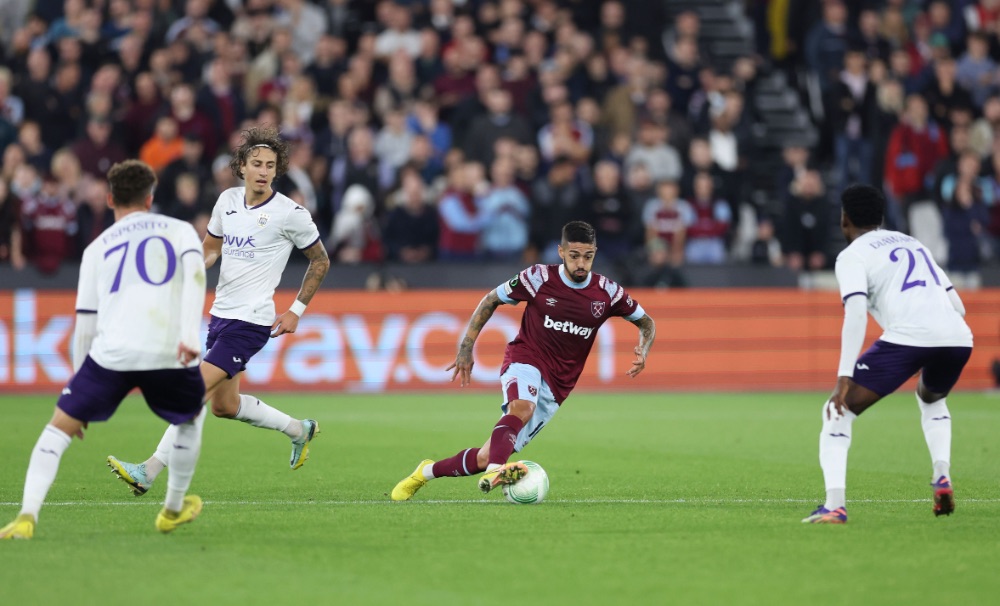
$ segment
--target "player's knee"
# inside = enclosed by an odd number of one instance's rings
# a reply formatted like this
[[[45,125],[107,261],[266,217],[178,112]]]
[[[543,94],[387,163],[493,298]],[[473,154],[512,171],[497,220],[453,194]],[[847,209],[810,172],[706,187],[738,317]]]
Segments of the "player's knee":
[[[512,414],[516,416],[526,423],[532,418],[536,407],[535,403],[527,400],[514,400],[508,404],[508,414]]]
[[[211,409],[214,416],[222,418],[227,418],[231,419],[236,417],[240,404],[239,397],[232,398],[221,396],[217,396],[212,399],[211,405]]]

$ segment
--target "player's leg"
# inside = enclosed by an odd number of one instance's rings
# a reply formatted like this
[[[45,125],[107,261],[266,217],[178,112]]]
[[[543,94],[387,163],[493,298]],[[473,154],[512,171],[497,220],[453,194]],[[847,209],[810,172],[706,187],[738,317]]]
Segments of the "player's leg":
[[[921,361],[919,349],[878,341],[859,358],[855,368],[854,378],[850,380],[846,401],[849,410],[842,415],[838,414],[831,401],[826,402],[823,407],[820,440],[820,461],[826,489],[826,501],[802,522],[811,523],[846,523],[846,478],[848,454],[851,444],[853,422],[857,417],[887,394],[892,393],[920,368]]]
[[[17,538],[31,538],[42,505],[57,475],[62,455],[70,444],[73,435],[82,437],[84,428],[88,422],[108,420],[132,386],[121,374],[102,368],[88,357],[62,393],[52,418],[43,430],[33,449],[26,474],[21,512],[18,517],[10,524],[0,530],[0,539]]]
[[[957,381],[971,354],[971,347],[941,347],[931,349],[917,387],[916,396],[921,413],[921,423],[931,458],[933,468],[931,485],[934,492],[934,512],[936,516],[949,515],[954,511],[955,505],[950,473],[950,463],[952,432],[951,414],[946,402],[946,397]]]

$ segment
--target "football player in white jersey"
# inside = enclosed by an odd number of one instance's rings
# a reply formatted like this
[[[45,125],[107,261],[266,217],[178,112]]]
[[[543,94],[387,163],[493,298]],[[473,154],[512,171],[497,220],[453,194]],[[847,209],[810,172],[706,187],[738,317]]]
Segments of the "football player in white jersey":
[[[186,496],[200,451],[205,386],[196,362],[200,356],[198,336],[205,296],[205,272],[201,245],[191,224],[149,212],[156,178],[151,167],[133,159],[114,165],[107,174],[111,190],[107,200],[115,215],[115,223],[86,248],[81,265],[76,308],[77,315],[72,347],[74,374],[57,403],[55,413],[37,441],[30,458],[20,515],[0,531],[0,539],[30,539],[33,535],[40,508],[56,476],[62,455],[74,435],[81,438],[89,422],[108,420],[132,388],[140,388],[150,408],[173,427],[169,456],[170,472],[164,508],[157,517],[155,527],[165,534],[197,517],[203,504],[197,496]]]
[[[842,192],[841,228],[849,245],[837,257],[836,273],[845,310],[838,377],[835,390],[823,409],[823,423],[820,439],[820,461],[826,485],[826,501],[802,522],[843,524],[847,521],[845,496],[847,459],[854,419],[869,407],[901,386],[909,378],[920,371],[916,397],[933,466],[932,484],[935,516],[951,514],[954,510],[954,496],[950,478],[951,418],[945,399],[959,378],[972,352],[973,336],[964,319],[965,308],[947,276],[920,242],[903,233],[881,229],[886,203],[881,191],[868,185],[853,185]],[[869,311],[884,331],[880,338],[858,359],[865,335],[867,318]]]
[[[310,441],[319,431],[318,422],[310,419],[298,420],[264,403],[258,398],[240,393],[240,375],[251,358],[272,338],[295,332],[299,319],[318,289],[330,266],[326,250],[309,212],[285,196],[272,189],[272,181],[288,169],[289,150],[276,129],[256,126],[244,132],[241,146],[234,152],[231,167],[235,175],[245,181],[245,186],[228,189],[221,194],[214,208],[203,245],[206,266],[210,267],[221,257],[220,277],[211,311],[206,353],[201,369],[213,414],[219,417],[239,420],[254,426],[282,432],[292,440],[291,469],[298,469],[306,461]],[[144,494],[168,462],[172,428],[168,429],[154,454],[142,464],[133,464],[108,456],[108,464],[116,475],[130,486],[136,497]],[[293,246],[302,251],[309,261],[300,291],[287,311],[276,316],[273,296]]]

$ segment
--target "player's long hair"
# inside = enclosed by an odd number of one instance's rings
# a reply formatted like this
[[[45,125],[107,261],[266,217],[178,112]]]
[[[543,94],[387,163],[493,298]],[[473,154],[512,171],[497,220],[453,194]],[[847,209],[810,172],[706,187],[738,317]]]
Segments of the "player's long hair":
[[[263,146],[272,150],[276,155],[276,178],[282,176],[287,172],[289,161],[289,146],[281,137],[277,128],[262,125],[245,129],[241,134],[242,141],[240,146],[233,151],[230,167],[234,176],[241,180],[245,178],[242,168]]]
[[[596,238],[595,229],[589,223],[582,221],[571,221],[564,226],[562,232],[562,244],[565,245],[572,242],[577,243],[592,244],[596,244]]]
[[[107,173],[107,180],[114,205],[118,207],[127,207],[140,205],[152,191],[157,182],[156,174],[151,167],[142,161],[132,159],[114,164]]]
[[[883,194],[880,189],[869,185],[861,184],[854,184],[845,189],[840,196],[844,213],[854,226],[861,228],[879,227],[883,223],[886,202]]]

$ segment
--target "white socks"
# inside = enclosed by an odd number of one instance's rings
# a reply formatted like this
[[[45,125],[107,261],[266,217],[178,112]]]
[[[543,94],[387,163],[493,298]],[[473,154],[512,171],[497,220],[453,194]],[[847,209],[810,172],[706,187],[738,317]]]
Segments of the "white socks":
[[[831,402],[827,402],[824,406],[822,414],[823,424],[820,436],[820,463],[823,471],[827,495],[825,506],[829,511],[845,506],[846,474],[848,453],[851,443],[852,423],[858,416],[847,410],[843,416],[839,415]],[[831,418],[826,418],[829,409]]]
[[[949,410],[944,399],[929,404],[925,402],[917,395],[917,399],[921,412],[921,422],[933,466],[933,481],[942,476],[950,476],[951,430],[952,424]]]
[[[433,462],[422,467],[421,472],[425,480],[430,480],[435,478],[433,471]]]
[[[154,454],[145,462],[145,468],[146,476],[149,482],[153,482],[159,474],[169,462],[177,434],[177,426],[170,424],[163,434]],[[202,416],[205,409],[203,407]]]
[[[57,474],[61,457],[70,444],[71,437],[51,425],[46,425],[32,451],[25,481],[21,514],[31,514],[37,522],[41,506]]]
[[[168,480],[168,485],[164,505],[167,510],[177,512],[181,511],[183,504],[183,500],[192,480],[200,451],[202,431],[206,412],[204,407],[199,414],[189,422],[179,425],[171,425],[174,437],[168,463],[170,468]]]
[[[234,418],[257,427],[276,430],[285,433],[290,439],[300,438],[303,432],[301,422],[292,418],[288,415],[264,403],[254,396],[240,394],[240,406]]]

